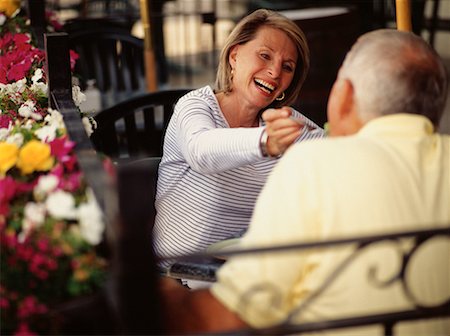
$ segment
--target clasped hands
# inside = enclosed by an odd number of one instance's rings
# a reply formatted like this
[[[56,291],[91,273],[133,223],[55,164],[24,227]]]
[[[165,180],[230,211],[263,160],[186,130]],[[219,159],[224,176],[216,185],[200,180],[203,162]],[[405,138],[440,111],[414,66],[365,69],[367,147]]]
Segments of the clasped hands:
[[[271,156],[278,156],[284,153],[291,144],[301,135],[305,128],[305,125],[303,125],[296,120],[291,119],[292,111],[290,107],[283,107],[278,109],[268,109],[262,113],[262,117],[266,124],[266,132],[268,136],[266,147],[267,153]]]

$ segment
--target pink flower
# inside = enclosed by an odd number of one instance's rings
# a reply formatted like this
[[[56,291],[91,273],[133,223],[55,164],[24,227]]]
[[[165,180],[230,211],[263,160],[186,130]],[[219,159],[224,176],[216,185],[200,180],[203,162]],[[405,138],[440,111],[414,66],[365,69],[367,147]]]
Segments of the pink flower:
[[[70,141],[65,136],[63,137],[57,138],[51,142],[50,143],[51,151],[51,155],[56,157],[59,161],[65,156],[69,154],[72,149],[74,148],[75,144],[74,142]]]
[[[17,33],[19,34],[15,34],[12,39],[14,43],[15,43],[17,48],[19,48],[24,45],[30,46],[28,47],[31,48],[31,46],[29,43],[31,42],[29,36],[25,34]]]
[[[30,70],[31,64],[31,60],[29,59],[23,59],[20,63],[12,65],[9,70],[7,76],[10,81],[17,81],[25,77],[26,73]]]
[[[19,304],[18,311],[17,309],[17,314],[20,319],[25,319],[32,315],[37,314],[42,314],[47,312],[48,310],[45,305],[41,304],[37,301],[36,297],[31,295],[26,297]]]
[[[6,66],[4,66],[0,59],[0,83],[5,84],[9,83],[8,82],[6,74]],[[3,126],[0,123],[0,125],[2,128]]]
[[[17,237],[15,233],[9,232],[3,232],[2,230],[1,235],[1,241],[2,245],[6,245],[4,246],[10,249],[13,250],[16,248],[17,244]]]
[[[7,114],[1,114],[0,117],[0,128],[8,128],[8,127],[13,121],[13,117]],[[0,83],[5,83],[2,79],[2,73],[4,69],[0,69]],[[5,79],[6,77],[6,72],[5,74]]]
[[[74,71],[75,65],[76,65],[76,61],[79,59],[79,55],[74,50],[70,50],[70,61],[71,71]]]
[[[4,177],[6,178],[0,178],[0,215],[4,215],[6,216],[9,212],[9,202],[14,196],[16,192],[16,184],[13,178],[9,176]]]
[[[50,249],[49,240],[46,238],[41,238],[37,243],[37,247],[39,251],[44,252],[50,251],[48,250]]]
[[[8,300],[4,297],[0,297],[0,308],[2,309],[6,309],[10,307],[10,304]]]
[[[36,336],[37,334],[33,332],[29,329],[28,324],[24,322],[21,322],[18,329],[17,330],[14,335],[17,336]]]
[[[7,176],[3,178],[0,178],[0,202],[7,202],[11,199],[12,199],[16,191],[16,183],[12,177],[11,176]]]
[[[78,162],[75,156],[75,155],[68,155],[62,158],[61,157],[61,162],[63,163],[65,168],[70,172],[76,169],[77,167],[77,162]]]
[[[77,173],[70,174],[68,178],[60,180],[60,187],[65,190],[70,192],[74,192],[75,191],[80,187],[82,174],[81,172],[75,172]]]
[[[32,260],[36,257],[35,252],[31,247],[27,246],[24,245],[26,244],[18,244],[16,253],[18,258],[24,261],[29,261],[30,259]]]
[[[55,175],[60,180],[62,177],[64,173],[64,168],[62,164],[58,163],[52,168],[51,173],[51,174]],[[51,147],[51,142],[50,145]]]

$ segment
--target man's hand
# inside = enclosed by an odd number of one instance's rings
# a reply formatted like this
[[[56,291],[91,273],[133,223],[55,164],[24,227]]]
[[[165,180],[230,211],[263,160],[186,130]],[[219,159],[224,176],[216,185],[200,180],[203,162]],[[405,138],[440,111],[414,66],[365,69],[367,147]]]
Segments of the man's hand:
[[[249,327],[237,315],[229,310],[214,297],[208,289],[196,290],[192,291],[183,286],[172,279],[166,278],[162,278],[160,282],[160,293],[165,309],[165,323],[166,329],[169,334],[194,334],[237,330]]]

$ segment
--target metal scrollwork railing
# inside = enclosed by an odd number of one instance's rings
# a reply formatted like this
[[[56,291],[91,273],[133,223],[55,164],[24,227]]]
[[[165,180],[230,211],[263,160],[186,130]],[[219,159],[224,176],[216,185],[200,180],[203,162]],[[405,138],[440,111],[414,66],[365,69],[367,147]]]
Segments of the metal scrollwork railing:
[[[245,330],[235,334],[270,335],[299,333],[374,325],[382,325],[385,335],[393,335],[395,324],[404,321],[445,317],[450,317],[450,296],[448,296],[448,287],[445,292],[447,297],[434,298],[431,303],[426,301],[416,293],[410,281],[418,274],[415,263],[426,262],[433,258],[431,246],[437,247],[440,255],[450,260],[450,227],[445,227],[429,230],[418,230],[401,232],[397,233],[321,241],[298,243],[276,246],[235,250],[229,250],[221,252],[222,257],[253,254],[282,253],[289,251],[314,252],[352,246],[353,250],[338,262],[328,274],[324,281],[297,306],[282,323],[269,328]],[[381,269],[384,265],[385,260],[376,259],[377,264],[368,263],[363,259],[368,285],[382,291],[396,286],[400,288],[408,307],[404,309],[392,309],[388,301],[385,309],[382,313],[366,314],[329,320],[311,321],[302,318],[305,311],[320,299],[330,287],[338,281],[339,277],[353,265],[366,253],[377,253],[376,247],[389,248],[396,256],[396,267]],[[269,284],[262,283],[248,290],[241,300],[242,308],[249,305],[253,295],[264,293],[269,299],[272,307],[259,307],[263,310],[275,308],[282,303],[282,298],[276,286]],[[203,253],[181,257],[185,260],[194,260],[198,258],[215,257],[211,254]],[[421,276],[426,276],[429,270],[425,270]],[[447,273],[450,268],[449,262]]]
[[[408,277],[408,271],[413,268],[413,262],[429,245],[438,244],[438,240],[446,239],[446,245],[450,243],[450,229],[442,229],[401,233],[393,236],[378,236],[370,238],[364,238],[359,243],[358,238],[352,239],[348,243],[358,243],[354,251],[341,261],[335,267],[319,288],[315,291],[295,309],[291,313],[285,321],[277,326],[264,330],[257,331],[256,333],[267,334],[282,334],[297,333],[315,330],[334,329],[378,324],[383,326],[385,335],[394,335],[394,325],[402,321],[450,316],[450,297],[444,297],[432,303],[422,301],[411,287],[412,276]],[[302,313],[324,294],[327,289],[336,282],[337,278],[347,270],[363,253],[381,242],[388,242],[389,248],[393,249],[399,259],[398,268],[393,270],[385,279],[381,279],[380,270],[381,265],[367,265],[367,277],[369,285],[376,287],[382,290],[400,284],[404,297],[410,305],[410,309],[389,311],[389,304],[386,305],[386,312],[379,314],[356,316],[352,318],[344,318],[326,321],[303,323],[299,323]],[[410,238],[410,244],[404,244],[404,240]],[[325,247],[330,248],[335,245],[331,244]],[[447,258],[450,257],[447,252]]]

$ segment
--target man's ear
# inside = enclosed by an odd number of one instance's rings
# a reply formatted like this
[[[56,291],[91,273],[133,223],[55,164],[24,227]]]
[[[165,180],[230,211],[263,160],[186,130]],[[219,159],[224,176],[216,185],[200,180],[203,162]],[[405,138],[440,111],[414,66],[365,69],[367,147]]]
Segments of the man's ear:
[[[359,117],[358,111],[355,99],[355,93],[353,85],[351,81],[347,79],[339,79],[333,86],[328,105],[328,119],[330,126],[330,135],[335,136],[340,136],[354,134],[362,127],[362,123]]]
[[[353,84],[347,79],[343,79],[340,84],[339,91],[339,106],[338,111],[340,120],[345,120],[349,118],[353,114],[355,109],[356,109],[354,99],[354,91]]]
[[[342,130],[344,135],[348,135],[355,134],[363,125],[358,112],[358,107],[355,100],[355,92],[354,87],[351,81],[347,79],[344,79],[341,84],[342,85],[340,95],[341,93],[341,99],[340,101],[341,105],[339,109],[339,116]]]

